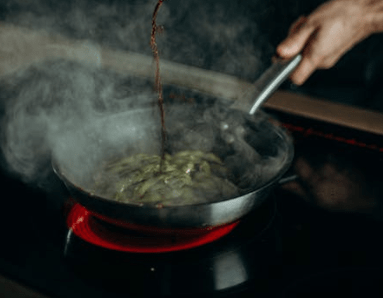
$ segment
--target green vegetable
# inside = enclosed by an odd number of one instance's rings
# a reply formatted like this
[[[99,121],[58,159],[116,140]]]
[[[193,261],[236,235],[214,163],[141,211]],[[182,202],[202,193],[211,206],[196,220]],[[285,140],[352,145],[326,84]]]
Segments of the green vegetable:
[[[160,166],[161,158],[157,155],[140,154],[108,161],[101,169],[101,175],[97,175],[94,192],[118,201],[145,204],[182,205],[206,202],[223,199],[229,197],[233,197],[238,194],[237,187],[226,178],[227,171],[222,162],[217,156],[211,153],[205,153],[201,151],[181,151],[172,156],[167,154],[164,159],[162,167],[160,172]]]

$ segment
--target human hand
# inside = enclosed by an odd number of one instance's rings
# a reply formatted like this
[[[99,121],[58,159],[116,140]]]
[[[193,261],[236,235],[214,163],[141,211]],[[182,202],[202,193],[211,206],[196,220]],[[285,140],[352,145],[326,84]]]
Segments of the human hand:
[[[312,13],[308,17],[303,16],[293,23],[289,30],[288,36],[277,48],[278,55],[284,58],[290,58],[301,52],[303,57],[300,64],[292,74],[290,78],[292,82],[298,85],[302,85],[316,69],[326,69],[330,68],[349,50],[355,45],[372,34],[383,31],[383,0],[333,0],[320,6]]]

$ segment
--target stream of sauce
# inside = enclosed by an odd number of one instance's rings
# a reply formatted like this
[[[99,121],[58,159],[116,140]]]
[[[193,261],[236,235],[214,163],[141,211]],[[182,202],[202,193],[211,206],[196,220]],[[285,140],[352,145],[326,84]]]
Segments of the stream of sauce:
[[[158,104],[160,112],[161,120],[161,154],[160,169],[160,173],[162,173],[163,165],[165,157],[165,150],[167,137],[165,123],[165,115],[163,101],[163,96],[161,80],[160,74],[159,55],[158,49],[156,41],[156,35],[158,32],[160,27],[157,26],[156,20],[159,10],[161,6],[165,0],[159,0],[156,5],[153,13],[152,20],[152,26],[150,44],[152,50],[155,63],[155,89],[158,94]]]

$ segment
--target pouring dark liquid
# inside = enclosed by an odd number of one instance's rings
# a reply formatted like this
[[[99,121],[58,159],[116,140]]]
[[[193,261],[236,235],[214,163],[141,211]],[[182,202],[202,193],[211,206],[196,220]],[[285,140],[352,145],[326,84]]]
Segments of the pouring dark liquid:
[[[165,0],[159,0],[156,5],[153,13],[152,22],[152,26],[150,43],[152,50],[156,67],[155,72],[155,89],[158,93],[158,104],[160,112],[161,120],[161,153],[160,172],[162,172],[164,159],[165,159],[165,150],[166,142],[167,136],[166,138],[165,116],[163,102],[163,96],[161,80],[160,76],[159,57],[158,49],[156,41],[156,35],[159,29],[156,22],[157,15],[160,8],[164,1]]]

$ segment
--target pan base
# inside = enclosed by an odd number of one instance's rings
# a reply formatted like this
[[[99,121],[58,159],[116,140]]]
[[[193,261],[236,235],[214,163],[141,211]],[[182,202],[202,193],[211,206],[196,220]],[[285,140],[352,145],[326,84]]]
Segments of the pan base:
[[[125,223],[125,229],[114,226],[93,216],[91,212],[81,205],[75,202],[68,215],[66,222],[69,229],[78,237],[89,243],[104,248],[123,252],[142,253],[162,253],[189,249],[210,243],[228,234],[238,225],[239,221],[216,227],[189,229],[182,230],[180,229],[174,231],[162,229],[161,230],[145,229],[138,231],[136,225],[129,230],[129,224]]]

